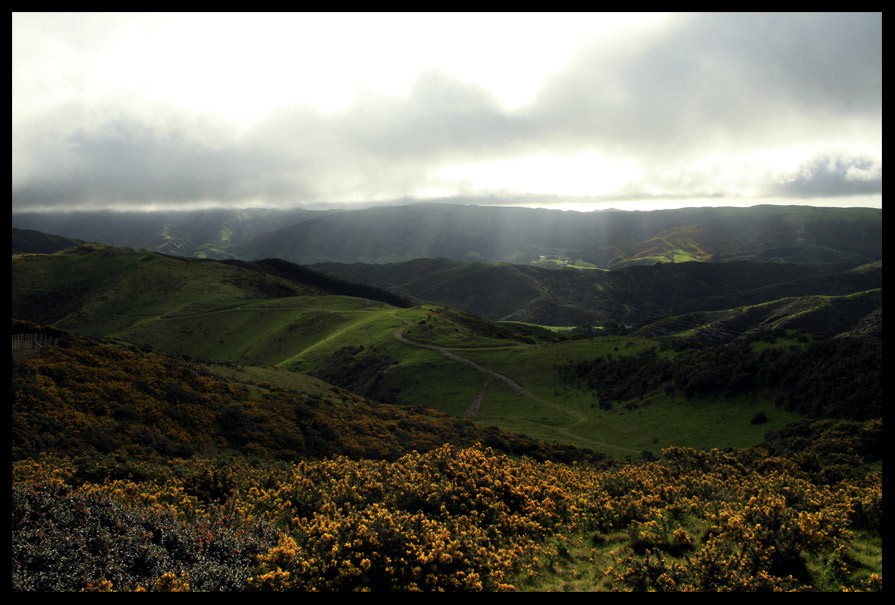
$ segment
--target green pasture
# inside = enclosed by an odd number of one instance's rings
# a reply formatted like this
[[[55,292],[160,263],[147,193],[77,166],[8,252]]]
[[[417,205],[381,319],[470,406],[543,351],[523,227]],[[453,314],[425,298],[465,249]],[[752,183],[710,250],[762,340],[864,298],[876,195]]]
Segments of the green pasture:
[[[277,278],[249,273],[227,265],[96,246],[79,247],[40,260],[13,280],[14,287],[35,294],[26,300],[35,301],[46,284],[84,298],[83,304],[57,325],[94,336],[107,336],[168,352],[239,366],[240,377],[249,374],[255,382],[305,390],[323,388],[305,375],[344,347],[362,347],[395,362],[383,373],[381,391],[400,403],[425,406],[459,416],[472,412],[471,406],[486,385],[487,375],[436,351],[395,340],[394,332],[405,325],[407,338],[440,347],[514,380],[530,393],[523,397],[497,378],[490,381],[480,408],[471,416],[474,421],[550,442],[569,443],[622,457],[637,456],[646,449],[654,453],[672,445],[700,448],[745,446],[759,442],[764,433],[799,417],[773,407],[769,396],[738,400],[723,397],[682,400],[664,395],[602,411],[593,394],[561,380],[555,366],[596,357],[633,355],[658,345],[658,341],[630,336],[608,336],[532,345],[504,338],[481,336],[478,323],[425,306],[403,309],[367,299],[299,292],[298,296],[276,298],[259,294]],[[752,426],[750,418],[764,410],[769,421]],[[813,304],[825,303],[829,297],[820,297]]]

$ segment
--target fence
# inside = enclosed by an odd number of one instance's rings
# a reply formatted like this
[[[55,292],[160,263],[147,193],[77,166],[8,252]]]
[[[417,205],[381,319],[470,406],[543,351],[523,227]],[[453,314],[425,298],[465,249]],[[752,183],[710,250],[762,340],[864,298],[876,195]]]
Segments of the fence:
[[[47,346],[58,344],[58,338],[54,337],[49,337],[42,334],[17,334],[12,336],[12,351],[35,350],[39,350]]]

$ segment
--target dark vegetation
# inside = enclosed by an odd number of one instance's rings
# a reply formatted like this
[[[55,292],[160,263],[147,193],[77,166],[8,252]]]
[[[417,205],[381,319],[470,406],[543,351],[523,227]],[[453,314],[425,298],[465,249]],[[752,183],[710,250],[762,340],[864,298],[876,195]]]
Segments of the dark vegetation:
[[[678,392],[689,398],[697,395],[719,392],[728,394],[751,393],[761,389],[775,389],[776,404],[811,418],[841,418],[855,420],[866,420],[882,417],[882,344],[878,338],[859,337],[811,340],[803,336],[804,343],[753,350],[753,343],[775,339],[771,333],[759,338],[710,347],[684,342],[664,345],[666,350],[678,349],[674,356],[661,355],[662,350],[652,349],[634,356],[611,356],[566,364],[556,368],[566,380],[585,385],[599,397],[601,407],[608,409],[616,402],[642,398],[653,391]]]
[[[14,591],[263,591],[436,590],[489,591],[540,589],[554,577],[567,577],[562,589],[658,591],[881,590],[882,482],[879,470],[883,439],[881,419],[809,419],[770,434],[756,447],[726,452],[668,448],[660,457],[638,463],[622,463],[567,446],[543,444],[427,410],[372,403],[337,387],[324,397],[223,379],[196,363],[25,322],[13,322],[13,331],[58,336],[60,343],[12,367],[12,587]],[[705,353],[691,344],[679,343],[679,356]],[[873,351],[854,344],[851,353],[875,359]]]
[[[407,298],[373,286],[342,280],[294,263],[273,258],[249,262],[234,260],[224,260],[223,263],[288,279],[305,285],[314,287],[328,293],[377,300],[398,307],[405,308],[413,306],[413,302]]]
[[[367,398],[387,403],[394,403],[394,394],[385,390],[382,384],[384,372],[398,361],[375,347],[366,348],[362,345],[342,347],[323,363],[308,373],[313,376]]]
[[[104,454],[123,453],[148,459],[236,454],[288,461],[339,455],[393,460],[412,451],[427,451],[447,442],[466,445],[482,442],[510,453],[542,459],[601,460],[603,456],[594,452],[540,444],[523,436],[507,434],[428,409],[380,405],[335,386],[327,397],[274,388],[270,384],[253,385],[238,383],[216,376],[199,364],[144,351],[137,347],[96,340],[62,332],[59,344],[27,362],[13,366],[13,458],[36,457],[40,452],[53,451],[74,455],[93,450]],[[24,330],[27,323],[15,322],[13,332]]]
[[[36,230],[28,229],[20,229],[12,228],[12,254],[23,253],[51,253],[85,243],[83,241],[45,233]]]

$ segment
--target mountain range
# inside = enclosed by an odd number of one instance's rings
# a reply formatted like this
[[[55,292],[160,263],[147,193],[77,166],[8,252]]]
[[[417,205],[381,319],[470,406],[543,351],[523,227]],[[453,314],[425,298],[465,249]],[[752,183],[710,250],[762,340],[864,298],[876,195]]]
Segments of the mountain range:
[[[228,250],[235,245],[262,233],[299,223],[312,217],[325,215],[326,211],[259,209],[215,209],[188,211],[160,211],[148,212],[126,211],[86,211],[31,213],[14,213],[12,218],[13,234],[13,252],[34,251],[16,247],[17,241],[16,232],[24,230],[37,231],[82,241],[143,248],[174,255],[204,258],[234,258]]]
[[[380,264],[441,257],[464,262],[508,262],[518,264],[567,264],[607,269],[660,262],[710,261],[729,262],[739,261],[815,263],[846,262],[858,264],[881,259],[882,235],[881,210],[768,205],[745,208],[694,208],[645,212],[612,210],[585,212],[510,207],[422,203],[397,206],[380,206],[355,210],[211,210],[158,213],[119,212],[13,213],[13,228],[36,230],[75,239],[144,248],[176,255],[247,260],[277,258],[300,264],[331,262]]]

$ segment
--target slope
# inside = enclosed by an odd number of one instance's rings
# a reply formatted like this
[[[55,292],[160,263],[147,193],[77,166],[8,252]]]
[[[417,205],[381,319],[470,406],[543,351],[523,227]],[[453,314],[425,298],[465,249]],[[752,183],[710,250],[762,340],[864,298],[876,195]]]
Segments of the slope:
[[[405,262],[379,265],[330,263],[314,265],[315,269],[347,280],[363,282],[429,302],[466,310],[492,320],[517,321],[556,326],[599,326],[622,325],[634,328],[688,313],[730,311],[786,299],[817,296],[841,297],[879,289],[882,285],[881,260],[857,267],[849,264],[812,264],[739,262],[721,263],[667,263],[602,271],[568,269],[554,270],[527,265],[465,263],[443,259],[419,259]],[[813,329],[830,335],[850,329],[839,320],[849,317],[858,322],[861,318],[847,313],[828,329],[816,321]]]
[[[68,238],[62,236],[44,233],[36,230],[18,229],[12,228],[12,254],[21,253],[51,253],[82,244],[85,242]]]
[[[14,213],[12,219],[13,227],[58,234],[65,237],[111,245],[144,248],[169,254],[205,258],[233,258],[230,250],[233,246],[260,234],[300,222],[327,212],[298,209],[283,210],[256,208],[240,209],[216,209],[189,211],[126,212],[94,211]]]
[[[448,443],[469,447],[477,442],[509,447],[506,451],[546,459],[600,460],[600,455],[566,447],[557,449],[518,435],[512,435],[420,407],[382,406],[335,387],[320,384],[312,390],[287,390],[264,383],[245,383],[217,375],[204,366],[140,350],[132,346],[65,333],[57,344],[13,368],[12,399],[13,457],[19,459],[43,454],[75,454],[91,451],[153,459],[186,458],[195,455],[207,457],[234,454],[292,461],[343,455],[353,458],[395,459],[412,451],[426,452]],[[13,330],[43,330],[42,326],[13,321]]]
[[[625,457],[671,444],[704,447],[736,447],[756,442],[762,429],[749,425],[750,416],[773,407],[773,391],[754,398],[717,396],[695,403],[662,396],[649,405],[605,412],[592,394],[567,384],[555,366],[609,352],[626,357],[659,346],[657,340],[627,336],[570,339],[554,331],[517,324],[499,324],[450,309],[428,305],[400,308],[369,299],[325,294],[284,278],[217,261],[175,258],[144,251],[88,245],[51,255],[14,255],[13,260],[13,314],[22,319],[50,318],[50,323],[95,336],[108,336],[166,352],[230,365],[271,366],[308,373],[381,402],[423,406],[550,442],[568,443]],[[781,427],[799,415],[774,409],[766,427]],[[729,426],[723,434],[710,427]],[[405,341],[394,337],[401,328]]]

